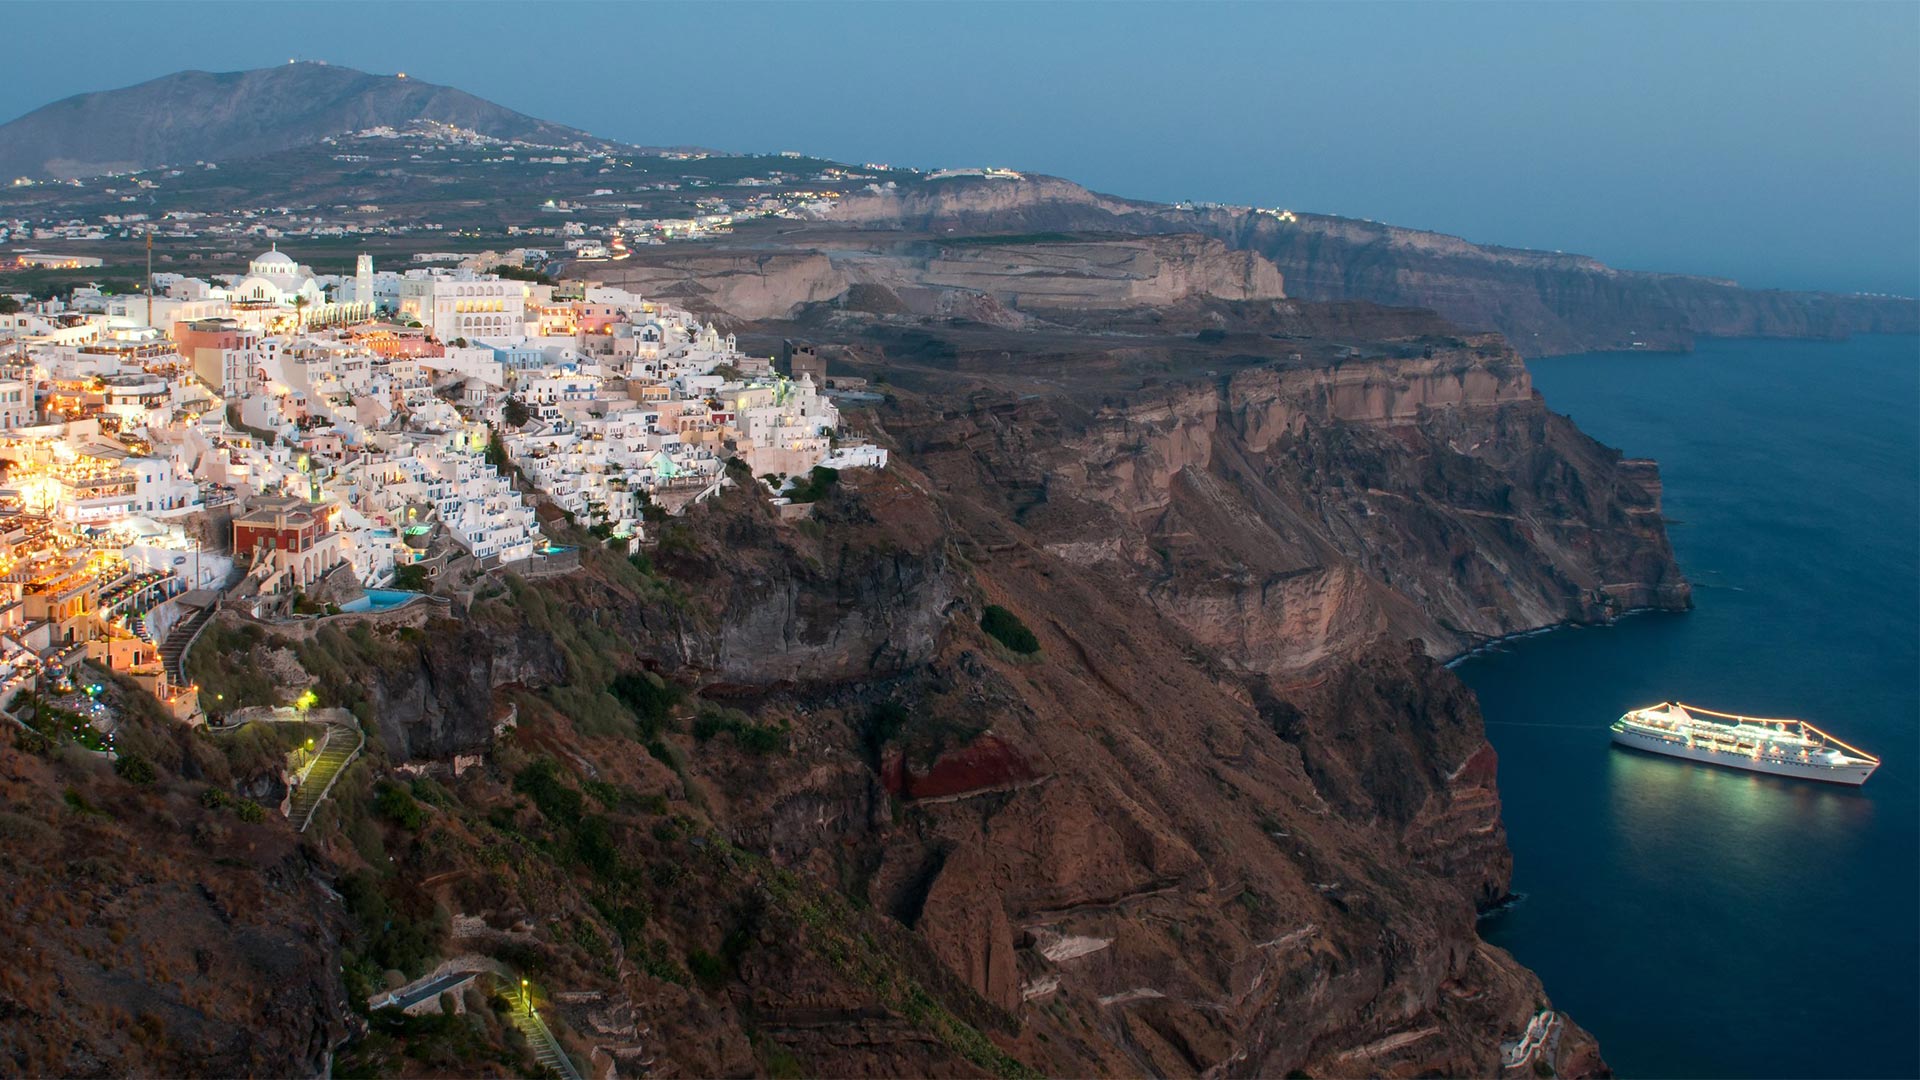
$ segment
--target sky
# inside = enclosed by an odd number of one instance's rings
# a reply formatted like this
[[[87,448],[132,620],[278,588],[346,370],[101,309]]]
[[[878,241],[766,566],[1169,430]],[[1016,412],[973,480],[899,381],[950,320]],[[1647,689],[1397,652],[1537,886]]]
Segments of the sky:
[[[588,3],[436,3],[8,4],[9,68],[0,85],[0,119],[71,94],[126,85],[181,69],[232,70],[310,59],[451,84],[521,111],[619,140],[748,151],[799,150],[836,159],[935,167],[992,164],[1068,177],[1100,191],[1154,200],[1205,199],[1361,217],[1515,246],[1583,252],[1620,267],[1708,274],[1758,286],[1920,294],[1920,3],[1327,3]]]

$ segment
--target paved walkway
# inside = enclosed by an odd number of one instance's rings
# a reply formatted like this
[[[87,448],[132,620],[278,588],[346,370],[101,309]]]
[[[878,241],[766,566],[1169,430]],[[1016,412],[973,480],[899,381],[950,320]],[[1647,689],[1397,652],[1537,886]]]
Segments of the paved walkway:
[[[288,817],[297,831],[303,833],[309,826],[319,806],[330,792],[339,775],[364,747],[365,736],[358,728],[336,723],[329,723],[315,759],[305,772],[291,799]]]
[[[539,1063],[567,1080],[583,1080],[582,1076],[561,1048],[558,1042],[536,1011],[529,1006],[519,1006],[514,1009],[514,1021],[516,1026],[526,1037]]]
[[[211,620],[216,612],[210,600],[207,605],[178,621],[160,648],[160,654],[168,679],[173,685],[183,687],[189,685],[185,670],[186,656],[199,634]]]
[[[547,1022],[540,1019],[540,1013],[531,1007],[518,1007],[513,1013],[513,1024],[534,1048],[534,1059],[569,1080],[583,1080],[579,1071],[561,1048],[561,1040],[557,1040],[547,1028]]]
[[[368,1004],[371,1009],[394,1008],[408,1010],[449,991],[457,991],[485,972],[499,978],[512,1003],[512,1021],[525,1037],[539,1064],[566,1080],[584,1079],[526,995],[527,982],[515,977],[513,970],[490,958],[472,954],[452,958],[413,983],[369,998]]]
[[[208,729],[217,734],[237,731],[249,723],[295,723],[324,725],[323,741],[316,748],[315,758],[296,777],[296,785],[289,800],[288,817],[298,832],[304,832],[341,773],[364,748],[365,738],[357,720],[349,710],[334,707],[303,710],[285,706],[251,706],[236,710],[227,717],[228,724]]]

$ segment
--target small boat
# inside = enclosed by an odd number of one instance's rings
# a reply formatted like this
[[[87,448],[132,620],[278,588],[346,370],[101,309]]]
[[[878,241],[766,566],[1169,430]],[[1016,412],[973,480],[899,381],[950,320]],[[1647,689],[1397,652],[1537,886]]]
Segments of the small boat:
[[[1859,786],[1878,768],[1880,759],[1843,742],[1819,728],[1800,720],[1749,717],[1686,706],[1675,701],[1629,711],[1612,725],[1612,741],[1620,746],[1742,770]]]

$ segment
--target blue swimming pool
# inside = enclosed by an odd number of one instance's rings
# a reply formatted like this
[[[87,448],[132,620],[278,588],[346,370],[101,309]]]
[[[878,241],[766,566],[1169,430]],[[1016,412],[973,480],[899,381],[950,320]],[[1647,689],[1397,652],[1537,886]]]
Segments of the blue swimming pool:
[[[422,594],[402,590],[370,589],[362,596],[340,605],[341,612],[360,612],[384,610],[399,606]]]

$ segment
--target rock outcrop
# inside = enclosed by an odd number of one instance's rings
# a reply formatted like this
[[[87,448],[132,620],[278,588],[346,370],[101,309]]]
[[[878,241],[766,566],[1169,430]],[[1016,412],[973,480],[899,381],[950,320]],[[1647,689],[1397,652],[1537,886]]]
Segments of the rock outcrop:
[[[1622,348],[1687,349],[1696,336],[1843,338],[1853,333],[1920,333],[1920,301],[1908,298],[1746,289],[1724,280],[1614,269],[1591,257],[1475,244],[1457,237],[1371,222],[1303,213],[1288,217],[1247,209],[1188,209],[1099,195],[1061,178],[1031,177],[1023,179],[956,179],[851,195],[836,204],[830,219],[870,229],[914,232],[1015,233],[1086,230],[1107,233],[1198,233],[1270,260],[1285,276],[1292,296],[1316,300],[1366,300],[1386,305],[1431,308],[1463,328],[1498,331],[1528,356]]]
[[[811,305],[831,301],[870,311],[963,316],[1019,327],[1021,313],[1048,315],[1173,305],[1192,300],[1257,301],[1283,298],[1285,281],[1267,259],[1197,235],[1076,237],[1044,235],[993,240],[921,240],[873,245],[869,236],[842,233],[812,236],[815,247],[791,252],[740,250],[723,246],[700,252],[640,251],[618,264],[582,268],[597,280],[741,320],[785,319]]]
[[[913,414],[888,424],[914,461],[1000,507],[1050,552],[1078,564],[1119,574],[1216,654],[1247,670],[1276,674],[1307,670],[1383,634],[1422,639],[1436,656],[1450,656],[1488,638],[1567,621],[1605,621],[1621,611],[1644,607],[1685,608],[1690,597],[1665,541],[1656,468],[1601,447],[1538,401],[1520,359],[1496,339],[1478,339],[1408,360],[1351,361],[1331,367],[1256,366],[1213,381],[1161,388],[1085,414],[1052,399],[975,403],[994,420],[982,431],[967,419]]]

